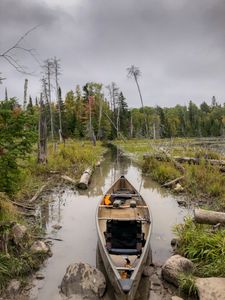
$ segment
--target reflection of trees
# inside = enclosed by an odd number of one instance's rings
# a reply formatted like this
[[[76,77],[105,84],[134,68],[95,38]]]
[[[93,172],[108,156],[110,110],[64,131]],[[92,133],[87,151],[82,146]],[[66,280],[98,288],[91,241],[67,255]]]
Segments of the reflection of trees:
[[[88,190],[89,191],[79,191],[79,194],[89,194],[87,195],[91,197],[94,196],[98,196],[102,195],[105,191],[106,180],[110,179],[110,184],[113,184],[116,179],[121,175],[127,173],[128,168],[130,165],[130,160],[126,157],[122,155],[121,151],[117,150],[115,151],[111,151],[106,154],[103,162],[100,167],[95,169],[94,175],[92,177],[90,186]]]
[[[166,196],[168,193],[169,192],[165,189],[161,188],[159,184],[151,179],[150,176],[142,175],[143,187],[146,189],[156,190],[161,196]]]

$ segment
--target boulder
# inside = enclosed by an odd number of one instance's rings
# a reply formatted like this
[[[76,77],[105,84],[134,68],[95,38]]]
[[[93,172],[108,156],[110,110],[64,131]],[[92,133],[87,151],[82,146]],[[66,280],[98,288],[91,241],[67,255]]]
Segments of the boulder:
[[[165,262],[165,263],[162,268],[162,275],[164,279],[170,283],[171,283],[178,287],[179,285],[178,281],[179,275],[180,273],[191,272],[193,268],[193,264],[190,260],[179,255],[175,255],[171,257]]]
[[[78,297],[83,297],[90,300],[96,300],[100,298],[104,295],[106,287],[106,281],[104,275],[97,269],[85,263],[76,263],[69,265],[63,278],[61,285],[61,292],[68,297],[75,295]]]
[[[177,296],[173,296],[172,295],[171,300],[183,300],[183,298]]]
[[[35,241],[32,245],[31,247],[31,251],[34,253],[40,253],[47,254],[49,251],[50,250],[48,246],[42,241]]]
[[[225,298],[225,278],[217,277],[218,278],[212,277],[210,278],[197,278],[195,282],[198,291],[199,299],[202,300],[215,300],[213,299],[220,300],[224,300]]]
[[[24,237],[27,232],[27,230],[26,226],[22,225],[21,225],[17,223],[18,224],[15,224],[12,228],[12,237],[14,242],[18,245]]]

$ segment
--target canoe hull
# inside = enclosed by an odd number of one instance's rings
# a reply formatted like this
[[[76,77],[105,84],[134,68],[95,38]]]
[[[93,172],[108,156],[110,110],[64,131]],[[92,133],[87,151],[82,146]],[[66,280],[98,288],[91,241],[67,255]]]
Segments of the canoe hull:
[[[120,300],[133,300],[135,296],[144,268],[147,262],[150,254],[151,217],[151,213],[149,207],[141,196],[126,178],[122,175],[112,186],[105,195],[99,204],[96,215],[96,219],[98,238],[98,248],[104,266],[105,272],[114,290],[115,299]],[[139,224],[141,219],[144,234],[146,240],[139,255],[133,255],[134,258],[128,255],[131,262],[132,270],[132,275],[124,278],[122,276],[118,269],[124,269],[124,263],[126,255],[120,255],[120,259],[121,267],[118,268],[118,260],[110,254],[106,246],[105,234],[107,220],[134,220],[136,219]],[[104,200],[106,195],[110,195],[123,198],[127,195],[117,193],[123,191],[125,187],[129,192],[130,190],[129,198],[136,199],[136,205],[133,209],[131,205],[134,200],[126,200],[118,209],[113,205],[104,205]]]
[[[140,266],[136,276],[132,283],[132,285],[131,289],[128,294],[125,294],[121,288],[121,286],[118,279],[115,275],[115,273],[114,269],[111,265],[108,258],[106,253],[104,247],[100,241],[97,246],[103,262],[105,271],[112,286],[114,290],[114,295],[116,300],[133,300],[135,297],[136,292],[139,285],[142,274],[148,260],[150,253],[150,243],[146,245],[149,250],[143,255],[142,262]]]

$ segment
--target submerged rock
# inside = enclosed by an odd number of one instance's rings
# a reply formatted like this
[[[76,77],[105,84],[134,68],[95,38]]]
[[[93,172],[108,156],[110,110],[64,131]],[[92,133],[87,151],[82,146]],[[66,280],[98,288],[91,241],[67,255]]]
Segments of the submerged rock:
[[[59,230],[63,227],[61,225],[57,224],[53,225],[52,224],[52,228],[58,230]]]
[[[195,283],[198,291],[199,299],[202,300],[215,300],[213,299],[220,300],[224,300],[225,298],[225,278],[219,278],[221,277],[214,278],[216,277],[213,277],[209,278],[197,278]]]
[[[85,297],[85,299],[96,300],[100,298],[104,295],[106,287],[106,281],[104,275],[97,269],[85,263],[75,263],[70,265],[69,265],[63,278],[61,285],[61,289],[62,293],[68,297],[74,295],[78,297]]]
[[[179,285],[178,281],[179,275],[180,273],[191,272],[193,268],[193,264],[190,260],[179,255],[175,255],[171,257],[165,262],[165,263],[162,268],[162,275],[165,280],[173,284],[178,287]]]

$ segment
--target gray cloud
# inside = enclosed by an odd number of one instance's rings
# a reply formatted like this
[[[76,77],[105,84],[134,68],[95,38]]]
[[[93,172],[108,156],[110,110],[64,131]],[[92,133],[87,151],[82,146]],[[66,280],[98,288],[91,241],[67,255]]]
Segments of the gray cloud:
[[[64,92],[74,88],[76,84],[84,84],[88,81],[98,81],[106,85],[112,81],[117,83],[126,96],[130,106],[139,106],[138,96],[134,83],[126,78],[126,67],[133,64],[141,68],[142,74],[140,81],[144,99],[146,105],[173,105],[177,103],[183,104],[191,99],[198,103],[204,100],[209,101],[214,94],[220,102],[225,102],[224,80],[225,82],[225,62],[224,58],[225,48],[225,2],[221,0],[198,0],[194,1],[182,0],[138,0],[121,0],[106,1],[102,0],[62,1],[47,0],[43,1],[13,0],[0,0],[0,34],[1,38],[0,51],[11,45],[23,32],[37,24],[41,24],[40,28],[27,37],[25,44],[37,48],[40,60],[55,56],[61,59],[62,69],[61,84]],[[19,74],[0,59],[0,68],[8,80],[0,87],[0,97],[3,97],[4,86],[8,86],[9,94],[21,97],[23,88],[24,75]],[[30,92],[33,96],[40,92],[39,73],[38,76],[29,78]],[[23,61],[36,70],[38,67],[35,63],[23,56]]]

